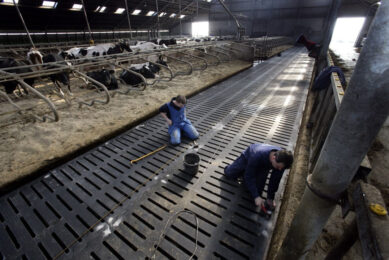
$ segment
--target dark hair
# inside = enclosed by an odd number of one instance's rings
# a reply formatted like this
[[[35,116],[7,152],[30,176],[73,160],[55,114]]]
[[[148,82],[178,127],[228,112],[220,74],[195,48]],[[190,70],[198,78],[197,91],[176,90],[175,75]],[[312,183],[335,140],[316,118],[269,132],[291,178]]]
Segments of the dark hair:
[[[177,102],[185,105],[186,103],[186,97],[182,95],[178,95],[176,98],[176,100]]]
[[[276,155],[276,161],[279,163],[283,163],[285,165],[285,169],[289,169],[291,166],[293,162],[293,155],[291,151],[284,150],[280,150],[278,151],[277,151],[275,155]]]

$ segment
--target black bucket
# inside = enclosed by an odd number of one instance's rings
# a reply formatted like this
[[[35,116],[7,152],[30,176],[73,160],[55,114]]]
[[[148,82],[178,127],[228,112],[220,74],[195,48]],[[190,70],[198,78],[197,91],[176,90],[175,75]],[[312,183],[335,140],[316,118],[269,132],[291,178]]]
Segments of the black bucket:
[[[184,160],[184,164],[185,170],[187,173],[195,175],[198,172],[200,159],[199,155],[195,153],[189,153],[185,155]]]

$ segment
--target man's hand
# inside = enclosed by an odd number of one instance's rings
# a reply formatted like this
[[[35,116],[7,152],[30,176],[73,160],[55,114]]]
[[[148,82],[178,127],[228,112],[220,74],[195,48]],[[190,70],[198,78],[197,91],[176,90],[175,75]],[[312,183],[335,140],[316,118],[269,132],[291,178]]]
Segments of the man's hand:
[[[255,202],[256,206],[261,206],[262,202],[263,204],[263,199],[262,198],[258,196],[258,197],[255,198]]]
[[[275,202],[273,201],[275,200],[267,199],[268,206],[269,205],[270,205],[274,207],[276,206]]]
[[[276,205],[274,201],[275,200],[267,199],[266,202],[268,206],[269,206],[271,210],[274,210]]]
[[[169,126],[173,125],[172,124],[172,120],[169,118],[168,117],[166,113],[162,112],[159,114],[161,114],[164,119],[165,119]]]

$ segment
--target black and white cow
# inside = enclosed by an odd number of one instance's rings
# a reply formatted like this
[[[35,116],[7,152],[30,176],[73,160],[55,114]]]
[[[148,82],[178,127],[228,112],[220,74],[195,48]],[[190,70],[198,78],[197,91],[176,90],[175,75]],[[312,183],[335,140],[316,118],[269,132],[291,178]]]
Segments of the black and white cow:
[[[118,89],[118,83],[116,79],[114,74],[114,70],[111,70],[103,69],[99,71],[88,72],[87,75],[88,76],[101,83],[106,86],[108,90],[111,90]],[[102,89],[100,88],[99,88],[100,90]]]
[[[154,43],[160,45],[167,45],[165,46],[173,45],[177,44],[177,40],[174,38],[172,38],[168,40],[159,39],[155,39],[151,41]]]
[[[156,74],[161,70],[160,66],[157,65],[150,62],[145,62],[147,63],[136,64],[132,64],[130,67],[131,70],[140,74],[146,78],[155,78],[155,74]],[[141,77],[138,76],[125,70],[123,70],[119,78],[127,84],[132,85],[137,85],[141,83],[142,81]],[[165,66],[168,67],[168,63],[164,61],[162,55],[156,56],[158,55],[153,55],[148,58],[151,60],[155,63],[157,63]]]
[[[2,69],[12,67],[16,67],[26,65],[21,62],[19,62],[12,58],[6,58],[0,57],[0,69]],[[19,85],[20,84],[16,81],[12,80],[13,81],[8,81],[1,83],[5,88],[7,94],[12,94]],[[31,72],[33,71],[29,68],[16,68],[14,69],[6,70],[7,72],[19,74],[24,73]],[[29,78],[24,80],[24,82],[28,84],[29,84],[32,88],[35,80],[34,78]],[[28,92],[26,88],[22,85],[21,86],[24,90],[27,95],[29,93]]]
[[[160,66],[157,65],[152,63],[148,63],[150,64],[147,64],[148,68],[155,74],[159,72],[161,70]],[[164,61],[161,55],[159,55],[158,59],[155,61],[154,62],[165,66],[168,67],[167,62]]]
[[[152,70],[156,71],[158,69],[154,68],[159,66],[153,65],[151,70],[150,65],[147,61],[147,63],[137,64],[135,64],[131,65],[130,70],[131,70],[140,74],[145,78],[155,78],[155,73],[157,73]],[[126,70],[123,70],[120,76],[120,79],[126,83],[126,84],[134,86],[139,84],[143,81],[141,77],[130,72]],[[159,67],[158,70],[159,72]]]
[[[32,48],[27,54],[27,60],[33,64],[42,64],[42,66],[36,68],[44,67],[42,68],[51,69],[59,67],[54,64],[49,65],[45,65],[45,63],[55,62],[59,62],[59,65],[67,65],[67,64],[64,59],[64,58],[59,55],[55,54],[49,54],[44,56],[36,49]],[[63,91],[61,85],[58,83],[61,83],[67,86],[70,93],[71,93],[69,76],[69,72],[60,72],[56,74],[52,74],[48,76],[52,81],[56,87],[57,87],[59,92],[63,95]]]
[[[67,86],[70,93],[71,93],[69,72],[59,72],[61,73],[53,74],[49,75],[50,78],[55,85],[61,90],[61,87],[59,83],[61,83]],[[66,65],[68,65],[67,64],[64,59],[60,56],[56,54],[50,54],[43,56],[42,60],[43,62],[44,63],[57,62],[61,62],[58,64]],[[56,68],[56,66],[54,65],[47,65],[46,68],[49,69]]]
[[[124,51],[131,52],[132,52],[131,48],[129,47],[128,43],[122,42],[121,42],[114,44],[110,43],[106,44],[100,44],[93,46],[81,48],[79,47],[75,47],[70,49],[66,51],[62,51],[58,54],[66,59],[70,59],[85,58],[101,56],[116,54],[123,53]]]

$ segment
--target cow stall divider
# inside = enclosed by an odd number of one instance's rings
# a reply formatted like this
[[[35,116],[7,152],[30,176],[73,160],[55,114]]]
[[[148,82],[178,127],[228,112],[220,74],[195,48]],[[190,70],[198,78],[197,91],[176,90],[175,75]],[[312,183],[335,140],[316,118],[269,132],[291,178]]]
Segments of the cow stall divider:
[[[188,56],[195,59],[199,59],[200,61],[204,62],[204,66],[198,68],[194,68],[194,70],[198,70],[202,71],[206,69],[208,67],[208,63],[206,59],[198,56],[183,52],[178,52],[181,54],[185,56]]]
[[[12,77],[14,81],[15,80],[21,85],[25,88],[29,90],[33,93],[39,98],[45,101],[53,114],[53,117],[44,115],[43,116],[33,115],[34,118],[42,122],[46,122],[48,119],[54,121],[59,121],[59,116],[54,104],[50,100],[28,84],[23,81],[17,74],[8,72],[4,70],[0,70],[0,73],[4,75],[4,74],[8,76],[6,77]],[[0,94],[4,96],[5,95],[7,100],[15,107],[18,109],[18,113],[21,113],[22,110],[20,106],[17,105],[9,98],[7,94],[0,90]]]
[[[227,58],[222,60],[222,62],[228,62],[232,60],[231,56],[223,51],[221,50],[215,50],[215,48],[206,48],[207,53],[208,52],[210,51],[216,53],[219,57],[220,55],[220,54],[224,56],[222,57],[227,57]]]
[[[58,103],[63,99],[66,103],[68,108],[72,101],[76,102],[80,108],[84,105],[93,106],[98,103],[107,105],[116,94],[123,94],[128,95],[132,90],[143,91],[147,86],[151,86],[159,82],[167,82],[171,81],[178,76],[190,75],[194,71],[202,71],[211,66],[218,66],[219,64],[231,61],[232,57],[226,53],[232,49],[231,43],[218,43],[194,44],[187,46],[177,46],[167,49],[160,49],[135,53],[124,53],[71,60],[52,62],[42,64],[26,65],[16,67],[2,68],[0,75],[0,84],[5,82],[16,81],[22,86],[34,93],[37,97],[43,100],[48,105],[53,116],[39,116],[34,113],[33,117],[42,122],[59,120],[58,107],[63,108]],[[86,95],[85,100],[78,96],[74,96],[68,91],[63,92],[60,85],[54,84],[59,89],[53,93],[61,99],[59,100],[55,99],[51,100],[48,96],[47,89],[49,89],[52,93],[54,89],[41,81],[47,81],[50,76],[60,73],[71,73],[71,80],[80,80],[88,86],[93,85],[93,89],[98,95]],[[142,82],[137,86],[130,87],[119,80],[120,82],[118,90],[108,91],[106,86],[87,75],[85,72],[101,70],[101,69],[118,70],[124,70],[139,77]],[[164,72],[161,77],[152,80],[148,80],[140,74],[130,69],[131,64],[135,64],[140,61],[145,62],[158,66]],[[7,110],[7,114],[16,112],[20,114],[24,110],[28,110],[30,115],[39,104],[35,104],[24,109],[20,106],[5,93],[1,91],[0,96],[4,97],[16,110],[11,112]],[[174,69],[172,66],[165,66],[153,61],[157,57],[166,58],[168,62],[173,61],[184,65]],[[33,78],[41,83],[43,87],[38,86],[34,88],[23,81],[29,78]],[[29,69],[29,72],[19,73],[11,73],[18,69]],[[222,46],[217,51],[215,45]],[[204,52],[197,48],[204,48]],[[80,91],[81,94],[85,94],[86,89],[84,92]]]
[[[217,47],[218,49],[232,53],[232,56],[239,57],[239,55],[240,51],[238,50],[237,50],[230,48],[229,49],[222,47]]]
[[[208,56],[216,60],[216,62],[212,63],[209,62],[211,61],[208,61],[208,66],[217,66],[222,63],[221,59],[216,55],[211,54],[209,53],[205,53],[197,49],[194,49],[194,51],[195,51],[206,57]]]

